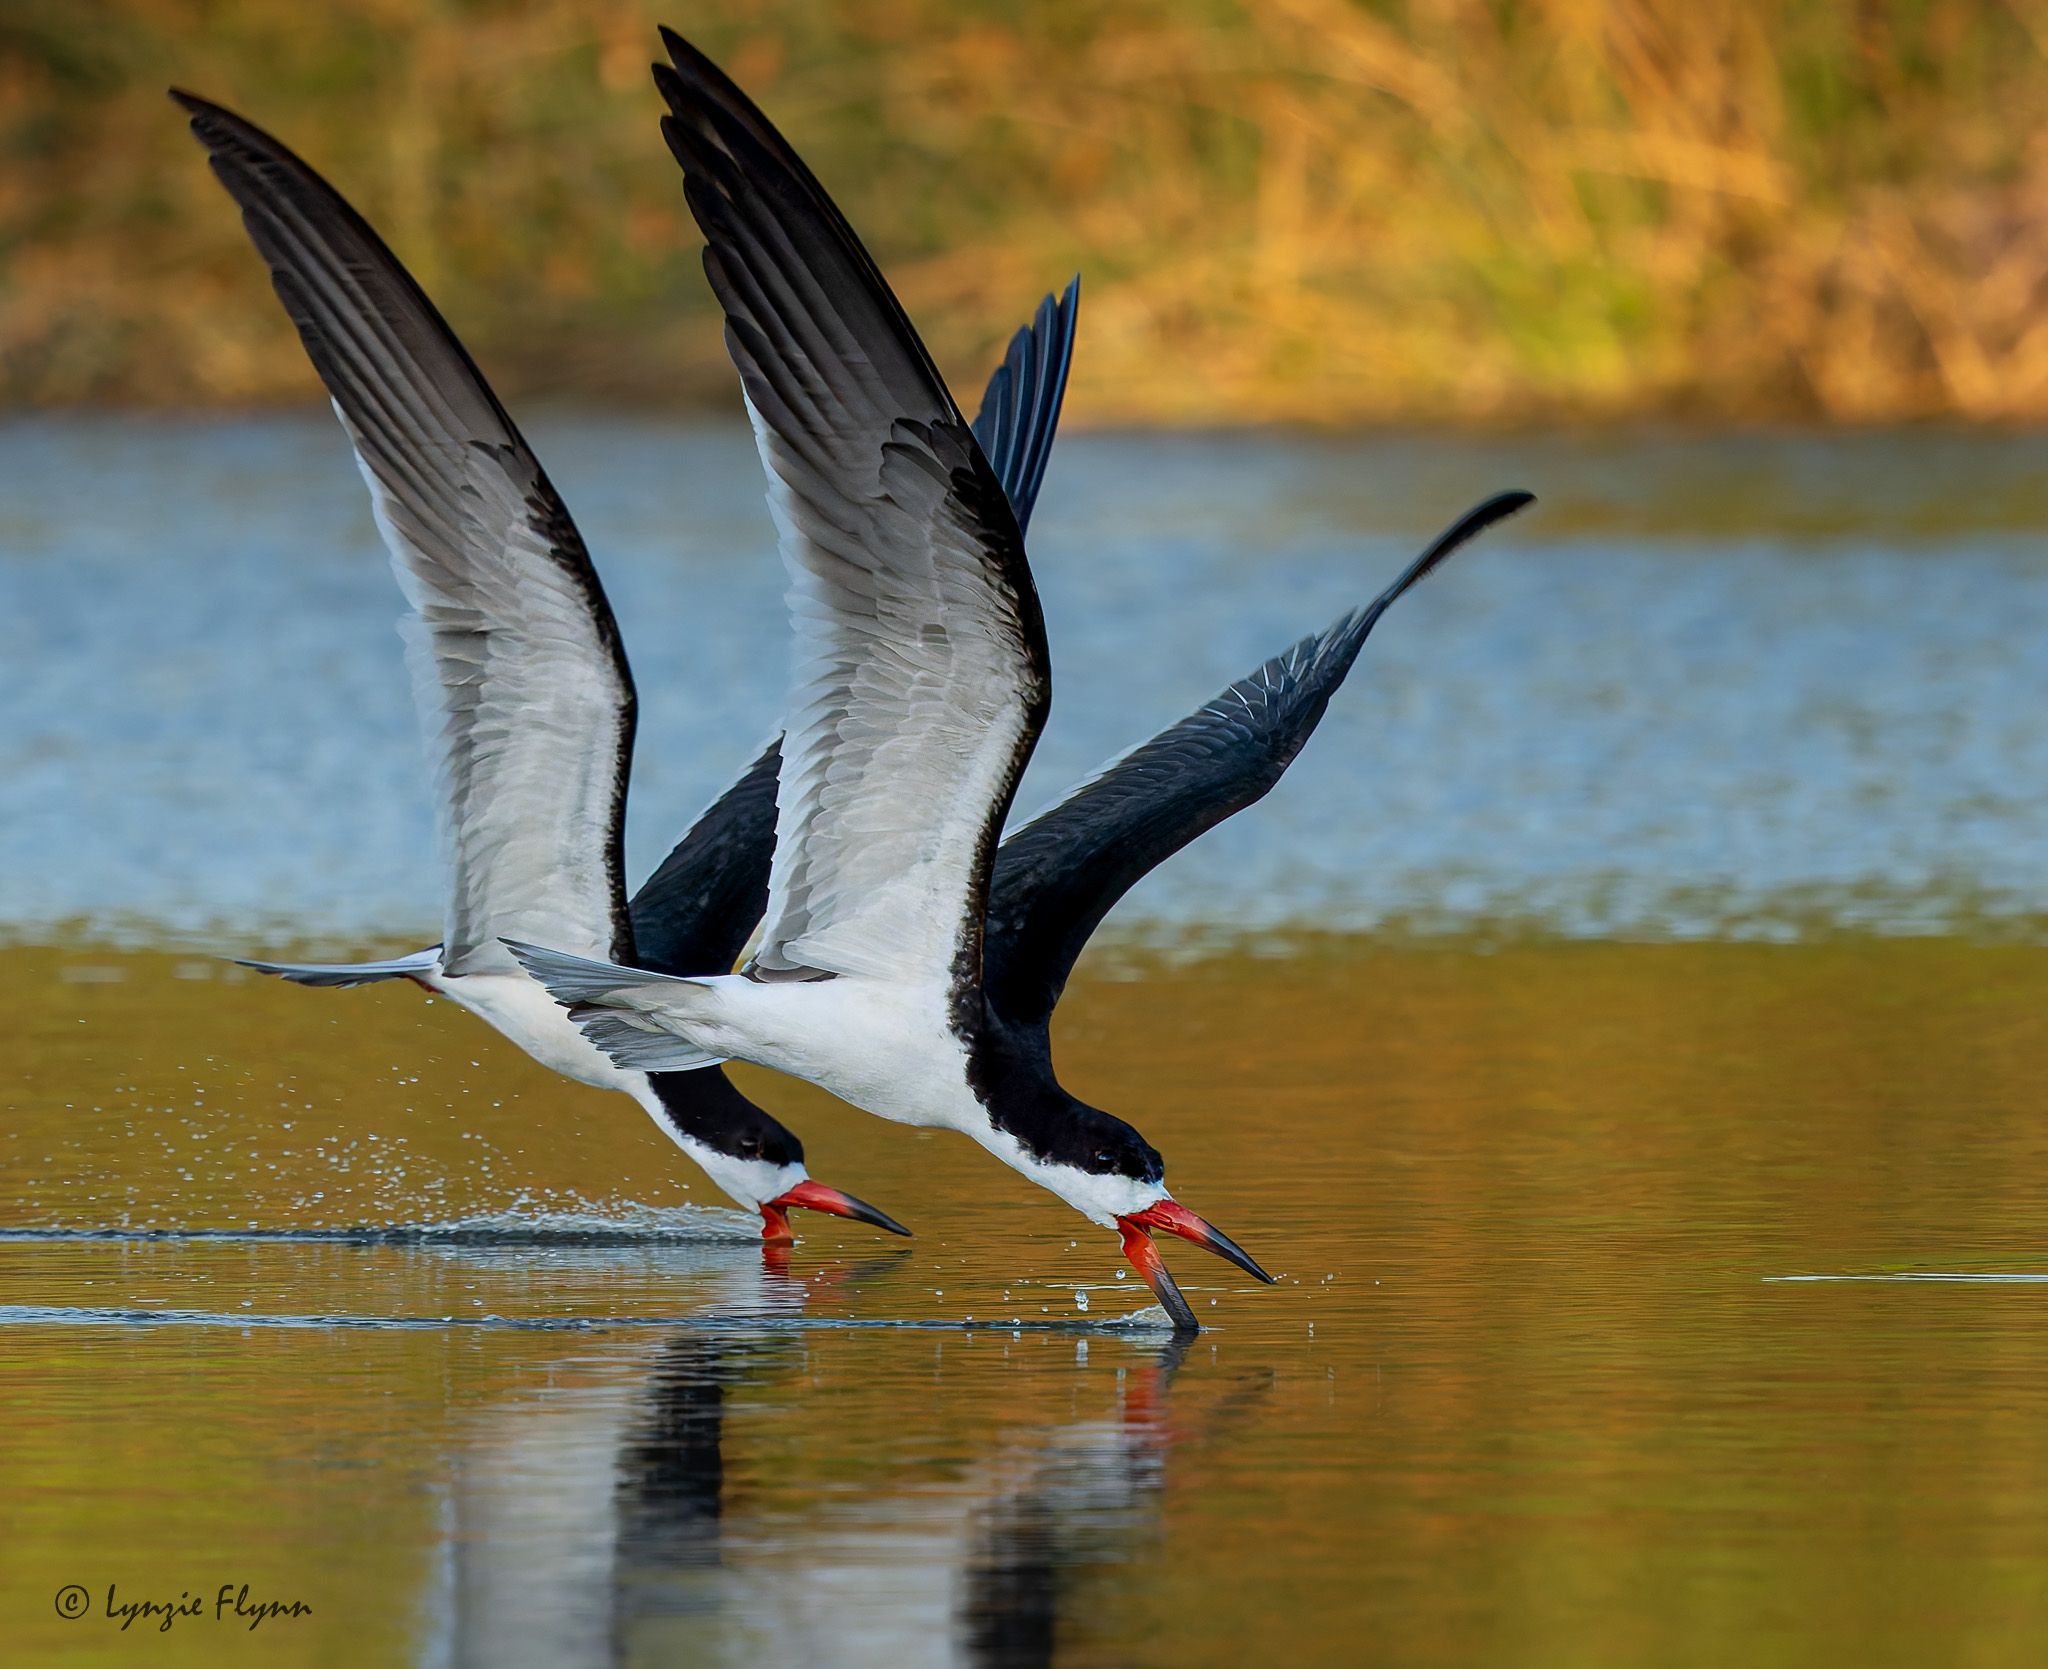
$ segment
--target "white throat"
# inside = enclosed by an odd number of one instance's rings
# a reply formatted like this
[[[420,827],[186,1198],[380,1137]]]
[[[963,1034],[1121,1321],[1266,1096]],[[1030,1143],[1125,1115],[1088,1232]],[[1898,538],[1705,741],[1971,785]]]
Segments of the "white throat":
[[[630,1092],[662,1133],[693,1161],[723,1193],[745,1208],[754,1212],[808,1178],[807,1168],[801,1163],[781,1165],[726,1154],[676,1129],[644,1074],[632,1074]]]
[[[1162,1182],[1146,1182],[1120,1175],[1089,1172],[1069,1164],[1039,1160],[1013,1137],[990,1122],[971,1132],[979,1143],[1025,1177],[1052,1192],[1091,1221],[1105,1228],[1116,1228],[1118,1217],[1133,1215],[1171,1197]]]

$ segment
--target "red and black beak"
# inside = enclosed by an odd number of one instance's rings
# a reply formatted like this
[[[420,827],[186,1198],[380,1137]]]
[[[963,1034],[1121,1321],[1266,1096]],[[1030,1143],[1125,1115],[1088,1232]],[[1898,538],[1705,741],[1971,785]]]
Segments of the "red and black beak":
[[[893,1234],[908,1237],[911,1231],[880,1210],[854,1197],[811,1180],[805,1180],[760,1207],[763,1223],[762,1239],[769,1243],[787,1242],[794,1238],[786,1213],[793,1208],[802,1208],[861,1221]]]
[[[1192,1212],[1172,1200],[1161,1200],[1145,1210],[1117,1218],[1125,1256],[1150,1287],[1179,1331],[1198,1330],[1198,1320],[1167,1269],[1151,1237],[1151,1229],[1162,1229],[1218,1254],[1268,1285],[1275,1281],[1240,1245]]]

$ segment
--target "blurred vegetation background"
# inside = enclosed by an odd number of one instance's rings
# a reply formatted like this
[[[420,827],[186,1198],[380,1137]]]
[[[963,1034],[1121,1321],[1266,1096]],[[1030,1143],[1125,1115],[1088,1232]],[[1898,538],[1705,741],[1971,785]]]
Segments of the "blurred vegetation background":
[[[637,0],[0,0],[0,401],[244,404],[310,397],[314,386],[257,262],[162,89],[173,81],[237,107],[304,153],[383,230],[507,394],[676,404],[732,398],[677,174],[660,143],[647,67],[661,20],[695,37],[759,98],[849,209],[946,366],[971,386],[1039,295],[1081,271],[1086,297],[1072,411],[1094,422],[1515,421],[1642,414],[1873,422],[1932,416],[2000,420],[2048,417],[2048,0],[783,0],[655,7]]]

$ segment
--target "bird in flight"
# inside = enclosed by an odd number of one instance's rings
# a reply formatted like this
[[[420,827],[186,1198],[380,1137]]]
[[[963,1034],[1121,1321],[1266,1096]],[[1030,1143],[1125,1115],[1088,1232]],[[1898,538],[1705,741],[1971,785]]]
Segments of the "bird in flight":
[[[986,448],[958,407],[878,268],[814,176],[760,111],[698,50],[664,30],[671,61],[654,71],[669,111],[662,128],[680,164],[762,459],[786,568],[795,641],[765,928],[742,972],[701,978],[650,974],[570,946],[522,937],[507,945],[617,1064],[655,1072],[743,1059],[802,1077],[885,1119],[961,1131],[1119,1238],[1178,1329],[1198,1325],[1151,1238],[1163,1229],[1270,1281],[1246,1250],[1169,1195],[1159,1152],[1130,1124],[1067,1093],[1053,1071],[1047,1025],[1076,956],[1115,900],[1156,863],[1271,787],[1303,744],[1385,608],[1469,537],[1530,501],[1504,493],[1464,516],[1371,604],[1296,645],[1091,780],[997,848],[1016,785],[1048,714],[1051,680],[1045,633],[1018,519]]]
[[[212,102],[173,91],[262,257],[352,445],[409,612],[401,623],[421,725],[437,767],[437,820],[446,885],[442,942],[394,960],[335,965],[252,961],[248,965],[305,985],[336,987],[407,978],[479,1016],[541,1063],[580,1083],[625,1092],[727,1195],[761,1216],[765,1239],[789,1239],[788,1211],[802,1207],[909,1233],[879,1209],[808,1177],[801,1139],[718,1072],[665,1073],[615,1066],[518,967],[499,940],[506,935],[540,939],[644,969],[696,974],[729,972],[763,913],[772,848],[779,745],[771,742],[629,900],[623,884],[623,823],[636,724],[636,691],[618,625],[571,516],[514,423],[438,310],[369,224],[325,179],[264,130]],[[1043,477],[1069,368],[1077,297],[1072,287],[1016,335],[977,419],[1018,523],[1027,522]]]

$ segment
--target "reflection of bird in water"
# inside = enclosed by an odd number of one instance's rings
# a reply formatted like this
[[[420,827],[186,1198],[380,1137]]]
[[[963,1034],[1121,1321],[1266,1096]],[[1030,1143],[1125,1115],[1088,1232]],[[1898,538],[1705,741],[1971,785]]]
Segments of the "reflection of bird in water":
[[[668,1628],[670,1619],[700,1620],[719,1611],[725,1600],[719,1582],[725,1479],[725,1417],[729,1398],[737,1389],[759,1385],[801,1366],[805,1343],[796,1333],[731,1335],[708,1331],[681,1333],[665,1341],[647,1377],[644,1416],[622,1443],[618,1454],[611,1624],[616,1638],[635,1638]],[[789,1281],[786,1249],[763,1247],[763,1283],[781,1282],[804,1303],[817,1296],[855,1289],[867,1278],[897,1267],[903,1254],[886,1254],[849,1266],[825,1266],[805,1284]]]
[[[456,1442],[445,1499],[441,1556],[425,1613],[433,1620],[422,1661],[448,1669],[533,1665],[569,1669],[614,1662],[622,1514],[627,1496],[618,1485],[623,1463],[641,1473],[664,1423],[685,1435],[649,1498],[669,1497],[674,1525],[687,1521],[680,1504],[689,1490],[711,1494],[713,1531],[699,1542],[715,1554],[717,1474],[705,1464],[705,1421],[690,1414],[684,1399],[669,1407],[657,1392],[652,1409],[644,1388],[681,1383],[663,1370],[672,1349],[696,1336],[622,1332],[594,1339],[588,1351],[551,1367],[546,1381],[481,1412]],[[805,1283],[789,1277],[773,1249],[765,1248],[760,1263],[736,1268],[728,1258],[702,1272],[702,1309],[717,1316],[800,1317],[809,1299]],[[798,1341],[769,1334],[765,1344],[795,1348]],[[710,1466],[716,1467],[720,1440],[709,1436]],[[678,1532],[672,1546],[683,1553],[693,1540]]]
[[[800,1206],[907,1232],[880,1211],[808,1178],[798,1136],[745,1097],[715,1066],[690,1076],[621,1069],[594,1048],[502,949],[500,935],[540,939],[652,970],[722,974],[731,968],[766,903],[780,745],[772,744],[703,816],[629,902],[623,881],[623,823],[636,724],[636,692],[618,626],[583,541],[535,455],[439,312],[373,229],[324,179],[268,134],[221,107],[175,93],[235,203],[355,450],[409,612],[403,623],[418,710],[438,765],[437,813],[447,882],[442,943],[391,961],[337,965],[249,963],[304,985],[336,987],[407,978],[475,1013],[541,1063],[579,1082],[628,1093],[720,1189],[764,1218],[764,1237],[788,1236],[787,1211]],[[1007,502],[1020,523],[1028,521],[1058,416],[1072,341],[1074,301],[1042,306],[990,383],[979,429],[1006,469]]]
[[[808,1332],[703,1328],[663,1335],[605,1337],[532,1389],[481,1415],[457,1451],[448,1497],[445,1554],[429,1612],[441,1621],[427,1663],[562,1668],[609,1663],[919,1665],[1048,1663],[1076,1614],[1091,1575],[1151,1537],[1173,1449],[1189,1435],[1169,1414],[1169,1393],[1189,1348],[1184,1339],[1148,1348],[1105,1334],[1073,1344],[1079,1392],[1104,1387],[1113,1364],[1126,1363],[1115,1405],[1094,1416],[992,1431],[962,1465],[936,1469],[921,1435],[926,1407],[949,1394],[943,1369],[957,1346],[906,1333],[882,1346],[890,1373],[865,1376],[860,1399],[837,1417],[864,1421],[836,1436],[793,1488],[776,1443],[813,1443],[831,1414],[807,1379],[821,1358]],[[759,1270],[723,1270],[713,1313],[799,1316],[822,1287],[857,1287],[883,1259],[794,1282],[765,1257]],[[1259,1381],[1244,1381],[1211,1410],[1204,1429],[1257,1396]],[[1001,1393],[977,1378],[971,1394],[1000,1407]]]
[[[1150,1531],[1177,1434],[1167,1418],[1167,1394],[1188,1346],[1171,1341],[1127,1375],[1115,1414],[1004,1435],[952,1483],[915,1485],[866,1499],[813,1500],[800,1522],[765,1521],[729,1497],[725,1430],[736,1392],[797,1366],[784,1341],[701,1336],[671,1341],[650,1381],[654,1396],[648,1416],[621,1454],[614,1624],[620,1658],[700,1663],[817,1662],[851,1665],[1023,1665],[1050,1662],[1080,1580],[1128,1554]]]
[[[1168,1393],[1193,1341],[1185,1333],[1159,1346],[1152,1360],[1128,1373],[1116,1417],[1055,1426],[1038,1435],[1034,1462],[1022,1468],[1018,1483],[990,1497],[978,1511],[962,1576],[958,1621],[959,1661],[992,1669],[1019,1669],[1051,1662],[1076,1605],[1076,1590],[1093,1571],[1129,1564],[1135,1546],[1154,1534],[1171,1454],[1192,1439],[1184,1423],[1169,1423]],[[1212,1444],[1249,1413],[1273,1386],[1269,1369],[1240,1378],[1203,1415],[1196,1445]]]
[[[959,1624],[965,1659],[977,1665],[1020,1666],[1051,1663],[1057,1645],[1063,1597],[1079,1569],[1124,1555],[1163,1483],[1170,1436],[1165,1420],[1165,1395],[1187,1352],[1187,1334],[1163,1345],[1153,1362],[1129,1377],[1118,1420],[1077,1424],[1052,1433],[1041,1464],[1022,1485],[995,1498],[979,1516],[972,1551],[964,1568]]]
[[[619,1540],[643,1550],[645,1565],[684,1571],[717,1562],[719,1520],[724,1474],[722,1445],[724,1406],[729,1383],[746,1377],[755,1364],[746,1345],[709,1336],[687,1334],[668,1341],[651,1376],[652,1406],[645,1424],[622,1446],[617,1466],[620,1488]]]

